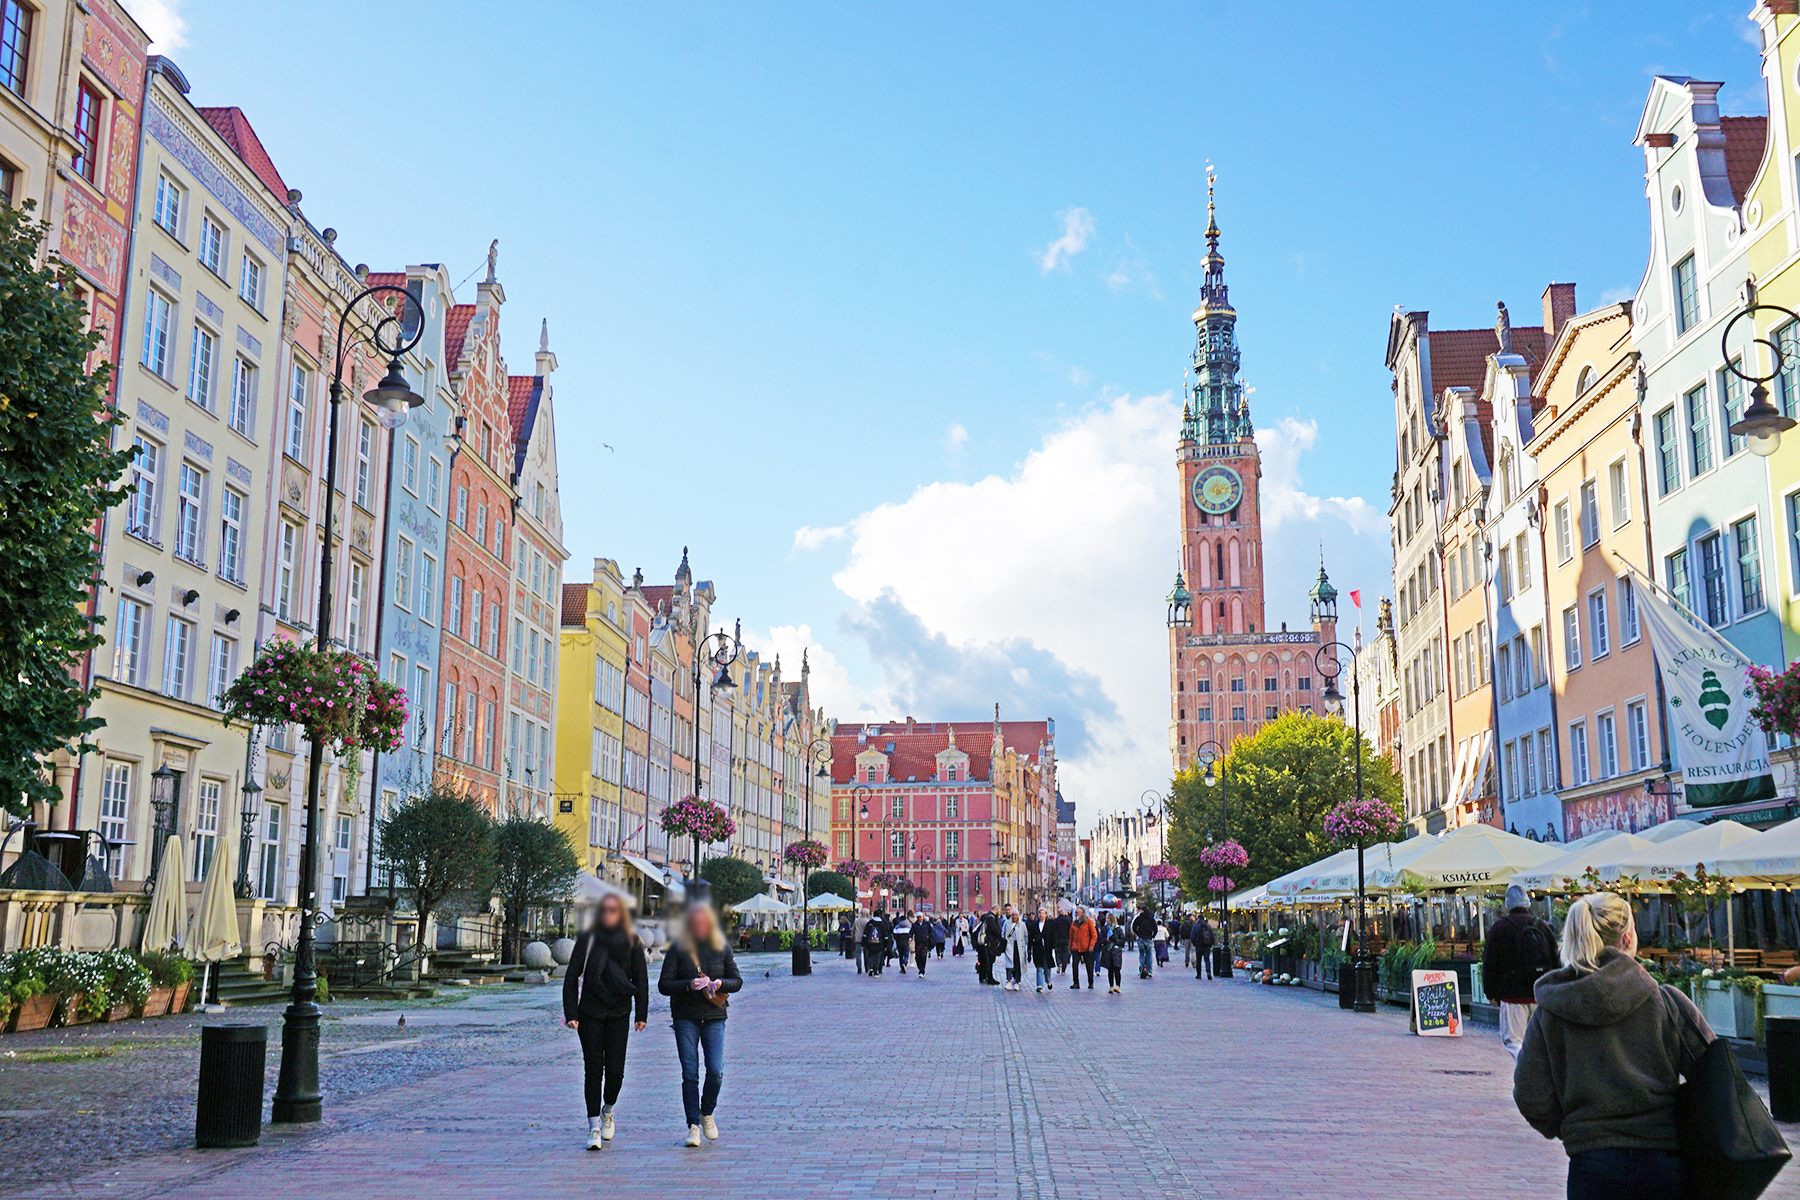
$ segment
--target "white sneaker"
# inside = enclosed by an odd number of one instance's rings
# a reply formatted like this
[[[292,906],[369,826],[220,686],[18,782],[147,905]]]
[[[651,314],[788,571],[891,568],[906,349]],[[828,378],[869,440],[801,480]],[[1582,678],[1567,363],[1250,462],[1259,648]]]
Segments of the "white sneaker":
[[[596,1127],[590,1129],[586,1149],[591,1152],[600,1151],[603,1147],[603,1139],[601,1130]]]
[[[702,1134],[701,1127],[697,1125],[690,1125],[683,1145],[689,1148],[699,1148],[702,1144]]]
[[[716,1140],[720,1137],[719,1130],[713,1115],[703,1115],[701,1127],[705,1137],[709,1140]]]
[[[613,1113],[608,1112],[602,1112],[600,1132],[603,1140],[610,1141],[615,1135],[615,1125]]]

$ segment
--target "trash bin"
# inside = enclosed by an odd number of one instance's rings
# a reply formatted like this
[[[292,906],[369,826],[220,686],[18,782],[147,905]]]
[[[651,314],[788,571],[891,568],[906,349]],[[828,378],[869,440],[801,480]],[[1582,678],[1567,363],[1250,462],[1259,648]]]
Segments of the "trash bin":
[[[203,1028],[198,1087],[195,1139],[197,1148],[235,1148],[255,1146],[260,1139],[268,1029],[260,1025],[210,1025]]]
[[[1776,1120],[1788,1122],[1800,1121],[1800,1016],[1768,1016],[1764,1021],[1768,1080],[1771,1111]]]

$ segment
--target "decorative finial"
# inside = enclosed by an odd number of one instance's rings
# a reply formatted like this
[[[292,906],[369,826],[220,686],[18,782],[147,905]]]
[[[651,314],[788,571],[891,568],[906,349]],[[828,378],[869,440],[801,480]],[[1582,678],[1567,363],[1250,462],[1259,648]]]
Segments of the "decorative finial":
[[[539,352],[547,352],[549,349],[548,326],[547,317],[541,319]]]
[[[1206,234],[1209,244],[1215,248],[1220,234],[1216,221],[1215,191],[1217,175],[1213,162],[1209,158],[1206,163],[1208,224]]]

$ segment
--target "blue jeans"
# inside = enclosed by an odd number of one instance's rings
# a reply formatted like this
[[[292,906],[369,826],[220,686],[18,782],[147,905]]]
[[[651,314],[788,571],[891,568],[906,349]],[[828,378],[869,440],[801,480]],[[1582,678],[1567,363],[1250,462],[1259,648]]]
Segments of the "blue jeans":
[[[1569,1200],[1621,1200],[1627,1196],[1635,1200],[1677,1200],[1686,1195],[1684,1168],[1680,1156],[1671,1152],[1625,1149],[1598,1149],[1578,1152],[1570,1156],[1566,1195]]]
[[[1052,968],[1038,966],[1034,968],[1035,972],[1036,986],[1040,988],[1051,987]]]
[[[699,1125],[703,1116],[714,1114],[723,1078],[726,1021],[722,1019],[700,1021],[676,1018],[673,1023],[682,1075],[682,1096],[686,1123],[690,1126]],[[705,1063],[704,1092],[701,1086],[701,1060],[703,1050]]]
[[[1147,939],[1139,939],[1137,943],[1139,962],[1140,974],[1144,976],[1150,975],[1152,970],[1152,960],[1153,946],[1151,941]]]

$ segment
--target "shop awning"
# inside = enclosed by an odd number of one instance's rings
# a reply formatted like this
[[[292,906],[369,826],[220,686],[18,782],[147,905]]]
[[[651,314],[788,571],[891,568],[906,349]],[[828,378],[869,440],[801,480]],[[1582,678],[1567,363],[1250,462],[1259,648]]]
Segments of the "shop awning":
[[[649,881],[660,887],[667,887],[670,891],[685,892],[685,879],[677,872],[672,872],[672,882],[665,883],[665,868],[637,855],[626,853],[620,856],[627,864],[642,875]]]

